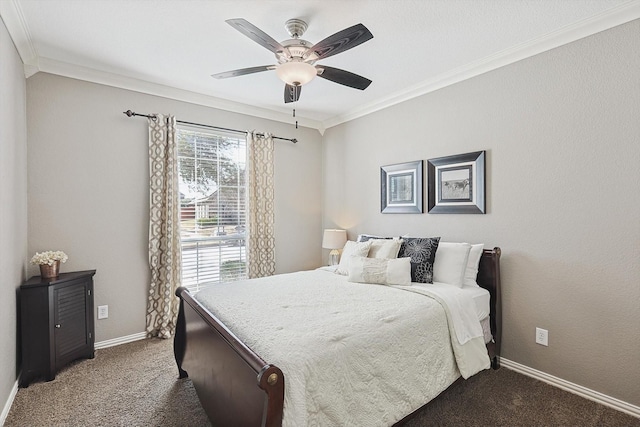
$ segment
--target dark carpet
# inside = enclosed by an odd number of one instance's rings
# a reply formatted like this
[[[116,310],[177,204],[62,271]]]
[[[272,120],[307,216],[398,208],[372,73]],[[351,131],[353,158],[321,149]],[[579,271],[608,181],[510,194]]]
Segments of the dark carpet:
[[[61,370],[54,381],[34,383],[27,388],[19,390],[5,424],[6,427],[69,426],[211,426],[200,405],[190,380],[178,380],[174,361],[171,341],[153,339],[140,341],[96,351],[95,359],[78,361]],[[615,410],[585,399],[501,367],[499,371],[484,371],[466,381],[459,380],[405,423],[406,427],[427,426],[640,426],[640,420]]]

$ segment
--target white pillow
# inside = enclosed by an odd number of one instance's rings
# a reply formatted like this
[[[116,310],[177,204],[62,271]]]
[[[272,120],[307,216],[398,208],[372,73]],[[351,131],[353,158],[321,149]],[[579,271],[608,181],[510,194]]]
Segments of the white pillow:
[[[467,264],[463,281],[463,286],[479,286],[477,283],[477,276],[478,272],[479,264],[484,248],[484,244],[478,244],[474,245],[471,245]]]
[[[391,285],[403,285],[407,286],[411,284],[411,270],[410,257],[393,259],[375,258],[369,258],[352,256],[351,259],[348,281],[352,282]]]
[[[399,239],[395,238],[393,239],[371,239],[372,244],[368,254],[368,258],[379,258],[392,259],[397,258],[399,251],[403,241]]]
[[[435,256],[433,277],[433,281],[450,284],[458,287],[462,287],[470,251],[471,245],[467,243],[462,243],[440,242],[437,248]]]
[[[372,244],[372,241],[362,242],[347,241],[342,251],[342,255],[336,272],[338,274],[345,275],[349,275],[349,266],[350,260],[352,256],[359,256],[366,257]]]

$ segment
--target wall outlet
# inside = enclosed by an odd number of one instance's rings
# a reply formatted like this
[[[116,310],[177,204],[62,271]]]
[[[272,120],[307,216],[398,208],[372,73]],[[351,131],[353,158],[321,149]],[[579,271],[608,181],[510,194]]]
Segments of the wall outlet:
[[[101,305],[103,306],[98,306],[98,319],[104,319],[108,318],[108,305]]]
[[[535,339],[537,344],[540,344],[544,346],[548,346],[548,330],[543,329],[539,328],[536,328],[536,337]]]

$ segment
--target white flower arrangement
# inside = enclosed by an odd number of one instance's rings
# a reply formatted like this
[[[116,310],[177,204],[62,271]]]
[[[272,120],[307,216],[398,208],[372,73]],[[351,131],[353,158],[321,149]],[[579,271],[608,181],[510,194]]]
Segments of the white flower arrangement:
[[[30,262],[35,265],[47,265],[52,266],[56,260],[64,263],[67,261],[68,257],[64,252],[60,251],[46,251],[41,253],[36,252],[36,253],[32,258]]]

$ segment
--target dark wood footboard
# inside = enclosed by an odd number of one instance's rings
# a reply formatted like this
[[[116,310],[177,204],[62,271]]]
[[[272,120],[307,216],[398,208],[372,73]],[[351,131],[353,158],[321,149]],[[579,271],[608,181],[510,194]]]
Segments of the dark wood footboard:
[[[284,375],[278,367],[268,364],[244,344],[214,316],[200,305],[189,293],[186,288],[179,288],[176,293],[180,300],[180,308],[174,344],[174,350],[180,377],[190,376],[205,412],[215,426],[280,426],[282,422],[284,395]]]

